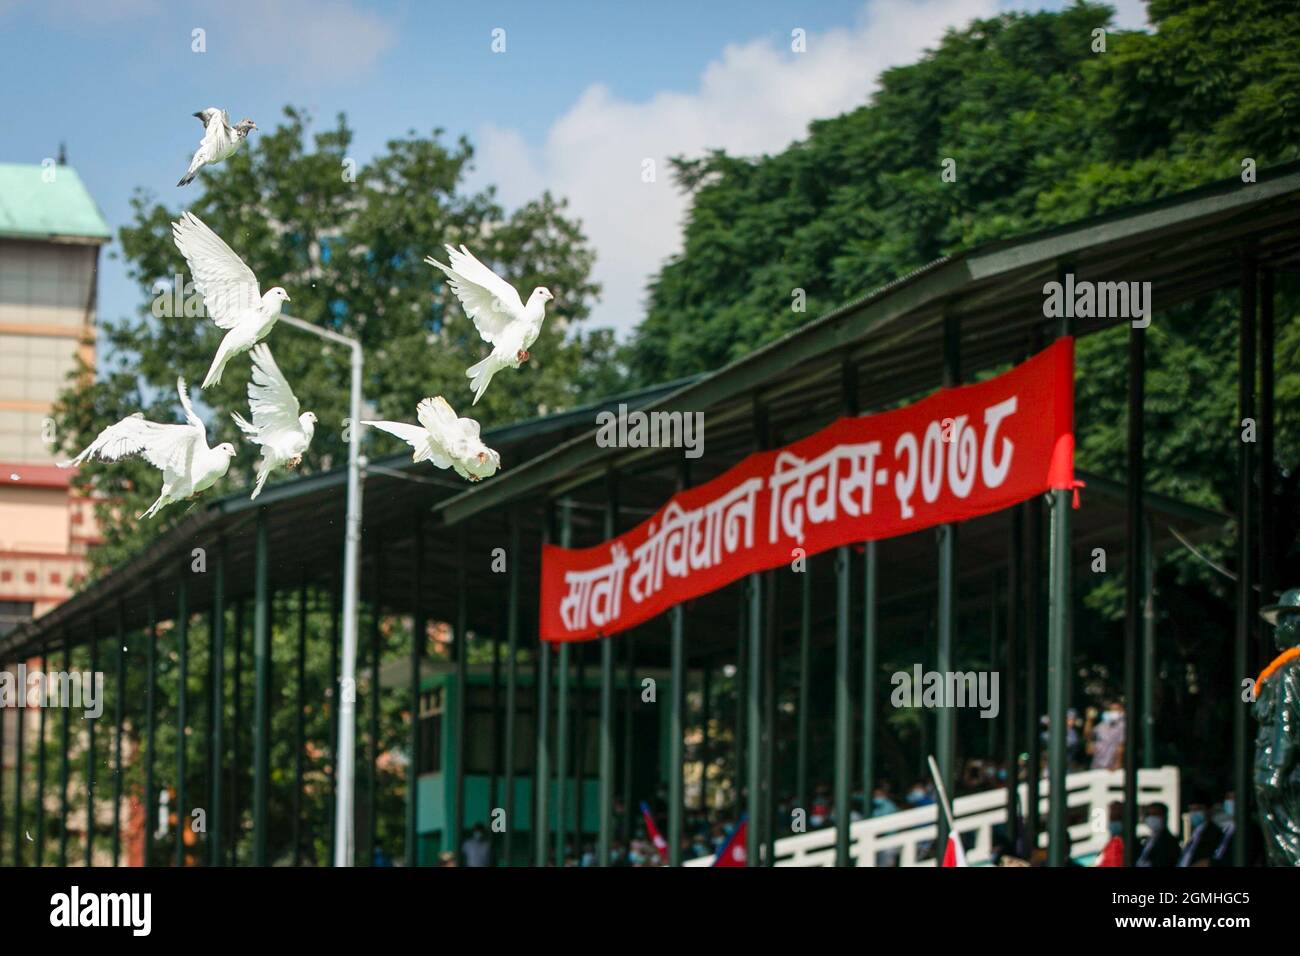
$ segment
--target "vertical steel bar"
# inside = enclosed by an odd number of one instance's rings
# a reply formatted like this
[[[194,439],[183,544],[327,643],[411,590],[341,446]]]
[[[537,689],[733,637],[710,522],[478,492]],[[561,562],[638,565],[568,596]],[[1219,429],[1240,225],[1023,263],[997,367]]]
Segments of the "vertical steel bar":
[[[210,750],[211,756],[207,838],[209,865],[216,866],[222,862],[223,843],[222,794],[222,769],[225,751],[224,730],[225,584],[225,546],[220,542],[215,556],[210,635],[211,680],[210,693],[211,733]]]
[[[873,797],[875,786],[875,746],[879,643],[878,600],[878,548],[876,540],[865,543],[864,570],[864,600],[863,621],[864,643],[862,707],[863,711],[862,772],[864,803],[864,815],[869,819],[873,814]]]
[[[419,866],[418,839],[418,785],[421,744],[420,710],[421,670],[427,625],[422,602],[422,584],[424,561],[424,546],[421,523],[418,515],[414,520],[411,605],[412,609],[412,628],[409,662],[410,671],[408,692],[410,716],[409,741],[410,758],[407,770],[407,790],[405,832],[405,862],[408,867]]]
[[[306,575],[304,571],[298,592],[295,692],[294,780],[291,809],[291,833],[293,865],[298,866],[303,862],[302,819],[306,735],[305,713],[307,603],[308,599]]]
[[[256,523],[254,581],[254,765],[253,794],[254,866],[265,867],[269,861],[269,760],[271,639],[269,569],[269,526],[265,510],[258,509]]]
[[[613,780],[615,772],[614,749],[614,640],[608,636],[600,640],[600,717],[598,767],[599,783],[599,811],[597,853],[597,864],[603,868],[610,865],[613,824]],[[606,505],[604,515],[604,537],[607,541],[617,535],[618,519],[618,475],[611,469],[606,476]]]
[[[376,539],[371,625],[368,718],[368,732],[369,750],[367,764],[367,819],[365,852],[363,866],[373,866],[378,843],[377,824],[378,781],[380,696],[380,675],[382,608],[382,601],[384,574],[384,556],[383,543],[377,534]],[[454,848],[457,853],[459,846],[458,842]]]
[[[939,558],[938,577],[938,607],[936,668],[943,680],[948,680],[954,668],[954,648],[957,627],[956,588],[957,524],[944,524],[937,528]],[[957,720],[956,710],[946,703],[937,710],[935,739],[936,759],[945,792],[953,794]],[[948,389],[959,385],[961,380],[960,351],[960,326],[956,315],[945,314],[943,321],[943,386]],[[948,823],[945,815],[939,814],[936,847],[936,865],[941,864],[948,840]],[[947,455],[956,454],[955,440],[948,448]]]
[[[552,649],[548,643],[542,641],[537,647],[536,705],[537,751],[533,777],[535,865],[540,867],[547,866],[549,851],[549,828],[550,824],[549,807],[550,772],[549,761],[549,695]]]
[[[233,866],[237,861],[238,844],[242,835],[242,811],[240,801],[241,783],[244,773],[242,746],[244,723],[243,694],[242,684],[243,664],[244,599],[240,597],[234,603],[232,709],[233,713],[232,728],[232,740],[231,787],[229,842],[229,863]]]
[[[1237,603],[1232,680],[1234,684],[1255,672],[1251,665],[1251,641],[1255,632],[1254,597],[1254,571],[1255,533],[1252,520],[1254,516],[1254,467],[1253,444],[1238,434],[1238,570],[1236,596]],[[1242,256],[1240,294],[1241,311],[1239,336],[1238,403],[1239,428],[1245,430],[1247,421],[1255,418],[1256,298],[1257,268],[1253,253],[1248,250]],[[1249,769],[1249,742],[1246,706],[1233,706],[1233,788],[1235,792],[1234,820],[1237,837],[1233,841],[1233,861],[1238,867],[1248,863],[1247,840],[1252,791]]]
[[[341,629],[341,580],[337,572],[332,576],[330,596],[329,708],[329,763],[328,767],[329,799],[327,814],[329,823],[329,861],[338,866],[340,856],[337,852],[337,842],[339,833],[337,792],[340,761],[340,729],[342,690],[340,681],[339,664]]]
[[[93,865],[93,856],[95,821],[95,800],[96,768],[95,719],[87,719],[86,780],[85,778],[86,804],[85,853],[84,859],[85,866],[89,867]],[[95,682],[99,664],[99,637],[93,617],[90,626],[89,642],[90,646],[90,679]]]
[[[155,590],[151,584],[148,592],[147,607],[148,629],[146,645],[146,735],[143,797],[145,808],[144,866],[151,866],[154,835],[157,828],[157,794],[155,786],[156,748],[156,701],[157,663],[157,619]]]
[[[178,658],[177,673],[177,725],[175,789],[176,839],[175,863],[177,867],[185,866],[185,835],[190,826],[186,794],[188,699],[187,687],[188,673],[188,635],[189,621],[188,598],[188,571],[182,571],[177,580],[177,606],[175,626]]]
[[[1023,537],[1023,509],[1018,505],[1009,510],[1010,527],[1007,584],[1006,646],[1004,662],[1005,676],[1002,685],[1006,687],[1004,710],[1004,763],[1006,774],[1006,838],[1011,853],[1015,855],[1020,826],[1020,808],[1018,799],[1019,755],[1017,728],[1017,711],[1020,705],[1019,695],[1021,684],[1019,664],[1023,590],[1022,567]]]
[[[451,821],[452,853],[461,853],[465,811],[465,744],[467,736],[469,643],[468,614],[466,529],[462,524],[459,529],[457,549],[458,559],[457,596],[455,696],[454,775],[454,810]]]
[[[1275,361],[1274,272],[1270,267],[1259,270],[1258,313],[1259,366],[1258,423],[1258,455],[1257,460],[1259,505],[1258,582],[1262,603],[1274,603],[1276,583],[1277,541],[1274,518],[1275,443],[1274,439]],[[1260,617],[1255,622],[1259,630],[1259,661],[1266,661],[1272,658],[1273,627]]]
[[[808,769],[810,720],[811,679],[812,601],[812,567],[810,558],[805,558],[805,567],[801,577],[800,647],[796,758],[796,805],[806,810],[809,806]]]
[[[1126,533],[1124,660],[1124,685],[1127,738],[1124,749],[1123,827],[1125,866],[1132,866],[1136,844],[1139,741],[1144,730],[1145,708],[1139,710],[1139,694],[1143,685],[1139,651],[1142,628],[1144,493],[1144,429],[1145,329],[1130,325],[1128,340]]]
[[[746,830],[747,842],[747,865],[752,867],[760,865],[761,819],[760,814],[761,760],[761,733],[762,719],[761,696],[764,623],[762,612],[762,575],[752,573],[748,579],[748,640],[749,648],[747,674],[748,691],[747,696],[746,721],[748,728],[747,761],[747,799],[749,824]]]
[[[1146,512],[1142,530],[1142,565],[1143,571],[1142,608],[1142,657],[1141,672],[1144,676],[1142,683],[1141,742],[1143,753],[1143,767],[1157,767],[1155,728],[1156,687],[1159,676],[1157,658],[1155,619],[1155,583],[1156,561],[1154,546],[1154,526],[1151,514]]]
[[[504,734],[504,804],[506,827],[504,842],[504,857],[507,865],[514,865],[515,800],[517,752],[516,737],[518,681],[518,661],[520,574],[521,551],[518,512],[512,507],[509,513],[508,599],[506,685],[506,712]]]
[[[23,866],[23,853],[25,833],[23,825],[23,779],[25,735],[24,726],[25,707],[18,707],[15,722],[16,737],[15,741],[13,839],[13,866],[19,867]],[[66,787],[68,751],[67,726],[69,709],[63,708],[63,752],[61,828],[64,835],[61,840],[60,866],[66,865],[66,842],[67,820]],[[67,658],[65,653],[65,671]]]
[[[126,687],[126,636],[123,605],[119,600],[116,610],[115,651],[116,655],[114,717],[114,758],[112,860],[113,867],[119,866],[121,845],[121,818],[124,770],[122,741],[124,726]]]
[[[63,867],[68,865],[69,821],[68,789],[71,762],[70,723],[70,708],[62,708],[61,735],[60,803],[60,822],[59,866]],[[64,634],[63,671],[70,674],[72,667],[71,650],[71,635]]]
[[[48,690],[44,698],[40,702],[40,708],[38,717],[37,772],[34,854],[33,865],[38,867],[44,865],[45,827],[44,797],[46,777],[46,717],[48,709]],[[43,647],[40,662],[41,673],[45,676],[49,674],[47,649]],[[26,696],[26,688],[19,687],[18,692]],[[0,749],[0,759],[4,756]],[[4,712],[0,712],[1,720]]]
[[[670,697],[668,766],[668,865],[681,866],[681,846],[683,830],[684,764],[685,651],[684,646],[685,606],[680,602],[670,609]],[[689,486],[690,481],[687,463],[684,459],[677,476],[677,491],[681,492]]]
[[[555,801],[556,825],[556,864],[564,867],[566,859],[568,823],[567,787],[569,740],[569,705],[568,698],[570,645],[568,641],[560,643],[557,665],[556,772],[557,787]],[[571,547],[571,507],[567,500],[559,505],[560,525],[560,547]]]

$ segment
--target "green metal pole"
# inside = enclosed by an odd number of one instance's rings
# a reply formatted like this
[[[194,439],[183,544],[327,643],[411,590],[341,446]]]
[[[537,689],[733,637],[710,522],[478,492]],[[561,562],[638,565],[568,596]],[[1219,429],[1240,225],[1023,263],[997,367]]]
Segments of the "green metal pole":
[[[535,865],[540,867],[547,866],[549,837],[549,822],[548,803],[550,778],[549,755],[549,697],[551,649],[548,643],[541,642],[537,650],[538,657],[536,695],[537,753],[535,764],[533,786],[535,810],[534,830],[535,844]]]
[[[1258,543],[1258,593],[1263,596],[1265,603],[1272,603],[1275,596],[1277,570],[1274,491],[1276,467],[1275,460],[1275,277],[1273,268],[1260,268],[1258,276],[1258,344],[1259,348],[1258,437],[1257,463],[1259,468],[1258,495],[1259,538]],[[1273,627],[1257,616],[1260,661],[1272,660]]]
[[[291,838],[293,849],[293,865],[300,866],[303,860],[302,824],[306,734],[305,722],[306,646],[308,589],[305,571],[298,592],[297,636],[295,686],[294,786],[292,798]],[[414,753],[412,753],[412,766],[414,763]]]
[[[22,804],[23,792],[24,744],[25,739],[24,724],[25,707],[18,707],[15,723],[16,737],[15,741],[13,839],[13,865],[20,868],[23,864],[23,849],[25,833],[23,826],[23,808]],[[64,768],[63,775],[63,811],[61,815],[62,828],[65,834],[61,844],[65,844],[67,824],[66,811],[66,766],[68,749],[67,744],[67,724],[69,709],[63,707],[64,717],[63,724],[64,728],[63,751]],[[64,856],[61,851],[60,866],[65,865]]]
[[[835,675],[834,802],[836,825],[836,866],[845,867],[852,865],[850,854],[850,779],[851,775],[852,709],[849,684],[850,652],[850,551],[847,546],[836,548],[835,561],[836,590]]]
[[[254,766],[253,797],[254,865],[263,867],[269,864],[269,797],[270,667],[271,643],[269,575],[269,527],[265,511],[264,507],[258,511],[256,522],[254,600]]]
[[[45,823],[44,795],[46,776],[46,747],[45,749],[47,700],[42,700],[38,720],[37,764],[36,813],[36,831],[34,853],[34,866],[44,866]],[[46,676],[49,672],[47,650],[43,647],[40,662],[41,673]],[[19,693],[25,696],[26,688],[18,688]],[[0,749],[0,757],[4,753]]]
[[[86,820],[85,843],[85,864],[88,868],[93,865],[93,853],[95,822],[94,810],[95,806],[95,773],[96,769],[95,720],[87,719],[86,780]],[[90,668],[91,680],[95,682],[99,667],[98,650],[98,635],[92,617],[90,639]]]
[[[4,780],[4,761],[0,758],[0,859],[3,859],[5,827]],[[0,714],[0,754],[6,753],[4,729],[5,721]],[[0,667],[4,666],[0,660]]]
[[[573,806],[574,828],[574,848],[576,857],[581,860],[584,834],[583,822],[585,809],[584,782],[586,770],[584,757],[586,748],[585,729],[586,697],[584,689],[586,676],[585,659],[585,645],[577,645],[571,652],[575,658],[575,680],[573,688],[573,771],[574,789]]]
[[[796,757],[796,803],[805,809],[809,806],[808,771],[809,717],[811,690],[812,570],[810,558],[807,562],[801,577],[801,604],[798,705]]]
[[[419,865],[417,821],[420,741],[420,702],[422,658],[427,624],[422,605],[422,582],[424,562],[424,548],[421,522],[417,516],[414,521],[412,580],[412,630],[410,652],[409,704],[410,714],[409,741],[410,758],[407,770],[407,782],[405,850],[406,864],[410,868]]]
[[[241,781],[244,774],[242,758],[242,746],[244,722],[242,681],[244,614],[245,602],[242,597],[234,602],[233,636],[234,640],[233,652],[232,709],[233,713],[232,730],[231,795],[229,847],[229,863],[233,866],[237,861],[237,850],[243,827],[240,800]]]
[[[749,645],[747,681],[748,685],[746,717],[749,732],[747,751],[747,788],[748,824],[746,831],[747,843],[747,866],[754,867],[760,865],[761,825],[760,806],[761,771],[762,767],[761,728],[762,724],[761,689],[763,676],[762,665],[762,649],[764,633],[762,609],[762,577],[756,573],[748,577],[748,633]]]
[[[377,792],[379,747],[381,627],[382,609],[382,583],[384,579],[384,557],[383,544],[377,535],[375,554],[375,573],[371,623],[369,697],[368,716],[369,756],[367,763],[368,798],[367,803],[367,839],[364,866],[373,866],[378,839]],[[459,632],[457,638],[457,648],[460,643]],[[458,842],[455,847],[458,853]]]
[[[1251,639],[1254,632],[1254,562],[1255,542],[1254,469],[1253,442],[1238,441],[1238,568],[1236,596],[1237,608],[1232,677],[1235,681],[1255,671],[1251,666]],[[1239,340],[1238,397],[1238,423],[1255,418],[1256,298],[1257,271],[1254,256],[1248,251],[1242,256],[1240,293],[1241,309]],[[1249,762],[1250,752],[1246,706],[1239,704],[1233,707],[1233,788],[1235,792],[1235,831],[1238,836],[1233,841],[1233,860],[1236,867],[1246,865],[1252,796]]]
[[[567,823],[568,726],[569,709],[568,702],[568,691],[570,646],[568,641],[561,643],[558,651],[556,741],[556,770],[557,786],[555,802],[556,820],[556,860],[558,866],[564,866],[566,861]],[[566,500],[560,507],[560,547],[571,547],[571,521],[569,504]]]
[[[341,690],[339,676],[341,585],[340,576],[337,571],[332,575],[330,597],[329,712],[329,761],[327,810],[329,829],[328,843],[329,851],[328,860],[334,861],[336,857],[336,807],[337,771],[339,756],[339,719]]]
[[[683,827],[683,784],[684,692],[685,671],[684,662],[684,606],[678,603],[671,610],[671,697],[669,755],[668,822],[668,862],[670,866],[681,866],[681,842]]]
[[[1145,693],[1142,702],[1143,710],[1138,711],[1139,695],[1150,684],[1142,681],[1140,649],[1142,629],[1144,567],[1143,529],[1145,524],[1144,499],[1144,429],[1145,329],[1130,326],[1128,338],[1126,536],[1124,656],[1124,686],[1127,736],[1123,756],[1124,778],[1123,801],[1124,854],[1126,866],[1131,866],[1135,857],[1138,795],[1137,777],[1140,736],[1145,729]]]
[[[507,865],[514,864],[515,798],[516,740],[518,673],[519,602],[520,577],[519,564],[522,559],[517,512],[512,508],[509,513],[509,562],[506,681],[506,710],[504,734],[504,804],[506,827],[504,842],[504,857]]]
[[[1157,767],[1155,731],[1155,694],[1158,676],[1155,619],[1155,581],[1156,559],[1154,548],[1154,527],[1151,515],[1147,514],[1142,528],[1143,566],[1143,594],[1142,627],[1143,659],[1141,671],[1145,677],[1142,688],[1142,721],[1141,740],[1143,751],[1143,767]]]
[[[121,843],[121,808],[123,788],[123,748],[122,743],[124,724],[126,688],[126,636],[123,604],[119,601],[117,608],[115,637],[116,641],[115,710],[113,807],[112,856],[112,867],[119,867]]]
[[[210,865],[217,866],[222,863],[222,785],[221,776],[224,754],[224,697],[225,567],[224,542],[218,548],[215,558],[210,637],[210,651],[212,680],[210,689],[211,699],[211,757],[207,839]]]
[[[946,681],[953,670],[957,622],[956,599],[957,528],[956,524],[944,524],[937,527],[939,557],[938,580],[938,609],[936,669]],[[950,705],[937,708],[935,741],[936,759],[945,793],[953,794],[957,712]],[[956,387],[961,381],[960,356],[960,324],[954,315],[946,314],[943,319],[943,387]],[[938,814],[935,864],[940,866],[949,836],[946,815]],[[952,445],[947,454],[955,454],[956,445]]]
[[[177,694],[177,723],[175,804],[176,820],[176,867],[185,866],[185,833],[191,824],[186,804],[187,740],[186,734],[188,718],[187,700],[189,611],[188,606],[188,578],[183,570],[177,581],[177,610],[176,627],[178,659]]]
[[[459,854],[462,846],[465,811],[465,762],[467,729],[467,713],[469,650],[466,538],[464,525],[459,530],[457,551],[458,557],[457,617],[455,647],[456,654],[455,691],[454,779],[453,810],[451,824],[452,852]]]
[[[156,827],[157,796],[155,788],[156,735],[157,626],[156,601],[154,589],[151,584],[147,601],[148,631],[146,645],[146,741],[143,796],[145,807],[144,866],[152,865],[153,840]]]
[[[614,640],[608,636],[601,639],[599,756],[599,813],[597,863],[602,867],[609,867],[613,826],[614,728],[613,701],[614,689]],[[607,476],[607,500],[604,518],[604,536],[607,541],[617,535],[618,503],[617,473],[611,470]]]
[[[63,718],[61,724],[61,747],[62,751],[60,775],[60,822],[59,866],[67,866],[69,834],[68,818],[69,814],[68,799],[68,786],[70,775],[70,708],[63,708]],[[65,634],[64,639],[63,669],[65,673],[71,673],[71,636]]]
[[[633,780],[634,707],[638,692],[636,669],[636,638],[631,632],[623,635],[623,641],[626,647],[624,702],[623,711],[623,779],[624,811],[622,825],[625,845],[631,838],[636,803],[632,794]]]
[[[1071,490],[1055,489],[1050,493],[1051,519],[1049,546],[1048,670],[1049,755],[1049,866],[1065,866],[1069,859],[1066,782],[1067,766],[1067,716],[1070,692],[1069,655],[1072,620],[1071,560]],[[1061,320],[1059,334],[1064,337],[1072,334],[1071,319]],[[1058,279],[1073,268],[1063,263],[1058,270]],[[1126,706],[1132,707],[1132,697]],[[1130,722],[1129,733],[1134,733]]]
[[[878,614],[878,553],[876,540],[865,543],[863,631],[864,641],[862,706],[863,710],[862,773],[864,801],[864,817],[871,818],[873,809],[876,714],[876,699],[879,637]]]

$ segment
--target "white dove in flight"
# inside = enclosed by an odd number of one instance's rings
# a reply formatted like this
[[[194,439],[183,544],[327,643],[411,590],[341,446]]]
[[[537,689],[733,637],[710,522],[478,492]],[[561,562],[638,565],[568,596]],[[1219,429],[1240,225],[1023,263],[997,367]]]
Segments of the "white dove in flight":
[[[317,417],[313,412],[300,413],[300,405],[288,382],[275,361],[267,344],[263,342],[253,347],[251,353],[253,372],[247,390],[252,419],[251,423],[237,413],[232,413],[233,420],[249,440],[260,445],[262,457],[256,468],[256,484],[249,500],[256,499],[272,471],[282,468],[296,468],[313,438]]]
[[[459,418],[443,397],[424,398],[417,407],[418,425],[387,421],[365,421],[361,423],[390,433],[411,445],[414,450],[413,461],[430,461],[440,469],[452,468],[461,476],[471,481],[478,481],[494,474],[500,468],[500,455],[482,442],[479,423],[469,418]]]
[[[474,323],[480,335],[493,349],[489,356],[468,369],[466,375],[470,378],[476,404],[497,371],[507,367],[517,368],[529,358],[528,350],[538,337],[544,318],[545,303],[553,299],[552,293],[544,287],[535,287],[525,305],[513,287],[481,262],[463,245],[458,250],[447,244],[450,266],[429,257],[424,260],[447,274],[449,285]]]
[[[231,127],[228,114],[223,110],[213,106],[192,114],[203,122],[205,131],[199,147],[193,156],[187,172],[177,183],[178,187],[188,185],[202,166],[222,162],[237,151],[250,132],[258,128],[251,119],[245,119]]]
[[[268,334],[278,318],[284,302],[291,301],[285,290],[277,285],[262,296],[256,276],[231,248],[197,217],[186,211],[172,226],[174,242],[187,261],[195,287],[202,295],[209,314],[219,329],[227,330],[201,387],[205,389],[219,383],[225,366],[231,358],[246,351]]]
[[[163,473],[163,484],[159,497],[139,518],[151,518],[167,505],[199,494],[225,475],[237,449],[227,442],[209,449],[204,423],[193,411],[183,377],[177,379],[177,389],[187,424],[162,424],[148,421],[138,412],[104,429],[89,446],[71,461],[58,463],[60,467],[69,467],[96,458],[105,461],[115,461],[138,454]]]

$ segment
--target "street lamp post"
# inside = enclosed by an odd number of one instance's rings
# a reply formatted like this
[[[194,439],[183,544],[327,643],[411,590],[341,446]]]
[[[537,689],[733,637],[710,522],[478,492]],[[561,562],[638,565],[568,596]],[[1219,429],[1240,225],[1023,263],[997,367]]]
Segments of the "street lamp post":
[[[362,511],[362,488],[364,461],[360,454],[362,436],[360,419],[363,357],[362,345],[356,340],[318,327],[305,321],[282,314],[279,321],[319,337],[349,347],[351,355],[351,370],[349,416],[350,431],[345,529],[343,616],[343,640],[339,686],[336,690],[340,702],[337,752],[335,756],[336,775],[335,866],[354,866],[355,734],[355,674],[358,639],[358,616]]]

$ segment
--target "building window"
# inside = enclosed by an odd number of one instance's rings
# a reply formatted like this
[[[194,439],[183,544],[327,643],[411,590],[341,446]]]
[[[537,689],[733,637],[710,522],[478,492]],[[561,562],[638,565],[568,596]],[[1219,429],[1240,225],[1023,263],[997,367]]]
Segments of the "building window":
[[[419,703],[419,724],[417,744],[417,774],[436,773],[442,770],[441,758],[442,752],[442,721],[445,697],[445,688],[440,686],[421,692]]]
[[[26,583],[32,584],[36,584],[36,573],[33,571],[26,571],[25,574],[25,579]]]
[[[0,571],[0,582],[10,582],[13,576],[12,571],[8,570]]]
[[[57,571],[51,572],[49,577],[50,583],[56,585],[60,584],[62,579],[61,574]]]

